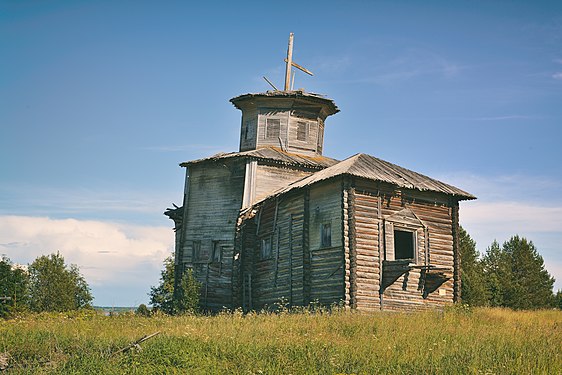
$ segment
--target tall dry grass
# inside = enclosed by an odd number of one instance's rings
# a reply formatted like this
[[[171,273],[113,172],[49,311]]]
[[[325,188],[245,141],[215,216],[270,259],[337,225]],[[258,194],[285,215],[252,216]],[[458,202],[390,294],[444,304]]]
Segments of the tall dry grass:
[[[0,328],[0,353],[8,353],[11,373],[95,373],[120,374],[124,373],[151,374],[163,373],[316,374],[562,374],[562,311],[514,311],[503,309],[468,309],[456,307],[441,312],[360,314],[355,312],[256,314],[225,313],[215,316],[189,316],[177,317],[157,316],[146,318],[129,315],[107,317],[96,314],[40,314],[2,322]],[[140,351],[136,349],[114,356],[114,352],[141,337],[160,330],[160,335],[143,343]]]

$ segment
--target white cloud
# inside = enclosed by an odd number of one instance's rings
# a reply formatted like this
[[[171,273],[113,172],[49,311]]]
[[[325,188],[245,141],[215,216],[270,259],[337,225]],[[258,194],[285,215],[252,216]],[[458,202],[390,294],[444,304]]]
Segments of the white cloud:
[[[478,227],[480,231],[488,232],[493,231],[498,233],[502,233],[508,232],[512,234],[521,233],[556,232],[562,231],[562,207],[558,206],[549,207],[545,206],[532,205],[521,202],[496,202],[476,201],[462,205],[462,222],[468,226],[474,227]]]
[[[461,202],[460,217],[461,224],[477,243],[477,249],[483,253],[493,240],[497,240],[500,244],[515,235],[523,236],[534,243],[545,262],[546,269],[556,278],[555,289],[562,288],[562,255],[560,248],[562,241],[562,201],[558,193],[562,187],[562,181],[555,179],[550,176],[510,175],[494,176],[484,176],[460,173],[453,175],[437,177],[477,196],[477,201]]]
[[[553,78],[558,80],[562,80],[562,72],[557,72],[552,75]]]
[[[533,116],[519,115],[504,115],[500,116],[480,117],[473,118],[470,118],[470,120],[481,121],[494,121],[515,120],[535,119],[538,117]]]
[[[16,263],[29,263],[39,256],[59,251],[68,264],[76,263],[95,293],[96,287],[107,289],[113,285],[118,288],[132,288],[138,290],[138,295],[121,298],[117,300],[107,297],[94,301],[99,304],[130,304],[146,301],[149,287],[156,284],[159,277],[159,271],[162,267],[162,261],[173,251],[174,241],[174,233],[170,227],[130,225],[109,222],[69,219],[53,219],[45,217],[10,216],[0,216],[0,253],[5,254]]]

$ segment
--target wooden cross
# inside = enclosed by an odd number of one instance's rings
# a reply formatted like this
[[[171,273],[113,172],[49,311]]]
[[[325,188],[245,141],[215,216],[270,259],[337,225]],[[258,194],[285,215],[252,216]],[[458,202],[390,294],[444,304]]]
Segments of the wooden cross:
[[[291,67],[293,66],[298,69],[312,76],[314,76],[312,72],[305,68],[292,61],[293,45],[293,39],[294,35],[291,31],[289,38],[287,54],[287,58],[285,59],[286,65],[285,82],[284,91],[290,91],[291,87],[290,83],[291,75]]]

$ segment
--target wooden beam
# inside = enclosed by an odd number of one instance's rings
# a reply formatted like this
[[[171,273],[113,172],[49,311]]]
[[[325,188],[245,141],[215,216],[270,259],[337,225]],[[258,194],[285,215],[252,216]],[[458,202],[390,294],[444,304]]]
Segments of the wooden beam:
[[[288,57],[284,60],[288,63],[286,63],[285,82],[284,90],[287,91],[290,89],[290,84],[291,70],[292,62],[293,44],[293,40],[294,34],[290,33],[288,45],[287,56]]]
[[[296,63],[293,61],[292,60],[291,65],[304,72],[312,76],[315,75],[312,72]],[[288,61],[287,59],[283,60],[287,63]]]

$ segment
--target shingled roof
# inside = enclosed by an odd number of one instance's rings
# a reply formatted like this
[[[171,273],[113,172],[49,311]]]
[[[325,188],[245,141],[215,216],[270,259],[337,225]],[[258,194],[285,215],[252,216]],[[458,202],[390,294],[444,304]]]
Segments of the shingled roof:
[[[320,170],[334,165],[338,163],[338,160],[323,156],[311,156],[300,154],[289,153],[275,147],[267,147],[241,152],[219,153],[207,158],[180,163],[180,166],[185,167],[203,162],[225,160],[223,159],[244,158],[250,158],[256,160],[266,161],[272,163],[289,166],[297,166]]]
[[[295,182],[277,191],[270,196],[277,196],[292,190],[308,186],[318,182],[332,178],[339,175],[349,175],[392,184],[402,188],[423,191],[429,191],[438,192],[454,196],[461,200],[477,199],[473,195],[453,186],[421,174],[366,154],[360,153],[302,179]]]
[[[229,100],[237,109],[242,109],[240,104],[253,99],[261,99],[265,98],[269,99],[273,98],[284,99],[282,98],[305,99],[309,102],[312,101],[327,107],[327,115],[331,115],[340,111],[333,100],[327,98],[320,94],[310,93],[303,90],[283,91],[276,91],[268,91],[264,93],[251,93],[240,95]]]

